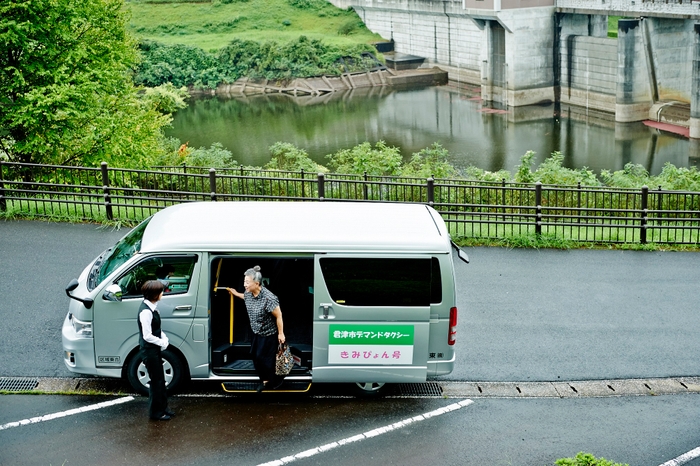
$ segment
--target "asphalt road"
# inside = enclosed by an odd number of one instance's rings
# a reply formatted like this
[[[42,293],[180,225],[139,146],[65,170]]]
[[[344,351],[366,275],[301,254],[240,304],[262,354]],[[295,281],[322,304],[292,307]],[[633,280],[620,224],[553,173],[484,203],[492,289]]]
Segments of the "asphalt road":
[[[553,466],[555,460],[584,451],[632,466],[658,466],[700,446],[697,422],[700,410],[696,395],[647,397],[556,399],[476,399],[470,404],[441,414],[439,410],[472,400],[436,399],[386,399],[378,400],[332,399],[254,395],[238,398],[174,398],[170,403],[178,415],[169,422],[147,422],[147,399],[142,397],[104,408],[0,430],[0,465],[15,465],[229,465],[243,466],[273,463],[297,455],[291,465],[308,466],[404,465],[417,466],[436,464],[451,466]],[[50,413],[62,413],[117,399],[110,397],[5,396],[0,397],[0,429],[8,423]],[[402,427],[395,424],[414,418]],[[686,465],[698,466],[697,459]]]
[[[490,248],[470,248],[471,264],[456,262],[459,317],[456,370],[446,380],[477,381],[545,381],[692,376],[699,376],[700,339],[696,336],[700,325],[700,314],[696,311],[700,295],[700,257],[697,253],[590,250],[561,251]],[[0,221],[0,316],[3,322],[0,341],[0,376],[71,376],[63,364],[60,332],[68,301],[64,289],[70,279],[76,277],[88,262],[126,233],[84,224],[67,224],[25,221]]]
[[[77,412],[114,397],[0,395],[0,465],[45,464],[217,464],[256,465],[302,454],[291,464],[308,465],[404,464],[411,466],[439,462],[446,465],[552,465],[555,459],[586,451],[634,466],[658,466],[700,446],[698,395],[547,398],[474,398],[472,403],[463,398],[389,398],[380,400],[271,394],[236,397],[181,396],[170,399],[179,416],[165,424],[146,421],[146,398],[125,399],[118,405]],[[542,381],[697,376],[699,315],[695,312],[700,274],[697,253],[609,251],[510,250],[495,248],[470,248],[471,265],[457,263],[459,318],[456,371],[445,379],[459,381]],[[13,221],[0,224],[0,376],[71,376],[62,363],[60,330],[68,301],[63,288],[94,257],[126,233],[82,225]],[[23,426],[15,423],[39,416],[46,416]],[[438,411],[461,402],[459,409]],[[700,466],[700,459],[693,460],[682,464]]]

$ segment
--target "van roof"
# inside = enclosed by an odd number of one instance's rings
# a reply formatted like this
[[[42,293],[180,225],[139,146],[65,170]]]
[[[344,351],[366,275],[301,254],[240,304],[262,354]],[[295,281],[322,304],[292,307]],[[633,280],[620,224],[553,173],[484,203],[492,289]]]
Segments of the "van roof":
[[[155,214],[146,228],[141,245],[141,252],[209,251],[291,252],[381,252],[444,253],[450,251],[450,240],[444,221],[433,208],[419,204],[405,204],[317,201],[313,202],[199,202],[174,205]]]

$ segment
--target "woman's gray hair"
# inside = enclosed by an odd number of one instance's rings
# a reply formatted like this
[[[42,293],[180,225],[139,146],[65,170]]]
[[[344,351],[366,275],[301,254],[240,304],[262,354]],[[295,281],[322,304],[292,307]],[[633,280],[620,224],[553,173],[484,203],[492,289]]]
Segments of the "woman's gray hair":
[[[252,268],[247,270],[244,272],[244,276],[247,276],[259,284],[262,284],[262,275],[260,271],[260,267],[256,265]]]

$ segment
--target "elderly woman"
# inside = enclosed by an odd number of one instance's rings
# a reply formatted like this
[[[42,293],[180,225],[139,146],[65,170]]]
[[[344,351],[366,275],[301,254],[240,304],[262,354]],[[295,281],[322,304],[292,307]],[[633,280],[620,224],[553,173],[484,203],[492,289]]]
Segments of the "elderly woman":
[[[276,356],[278,345],[285,343],[285,336],[283,330],[283,320],[278,298],[271,292],[262,286],[262,276],[259,265],[244,272],[244,293],[233,290],[233,294],[239,298],[244,299],[252,330],[254,334],[251,344],[251,353],[255,369],[261,381],[257,389],[258,393],[267,388],[277,388],[282,384],[283,378],[276,376],[275,371]]]

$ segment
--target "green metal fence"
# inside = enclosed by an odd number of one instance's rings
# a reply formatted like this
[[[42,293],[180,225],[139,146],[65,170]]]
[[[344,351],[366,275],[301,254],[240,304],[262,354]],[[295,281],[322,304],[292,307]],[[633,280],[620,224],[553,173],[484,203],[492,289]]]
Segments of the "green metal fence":
[[[0,210],[42,216],[105,220],[139,221],[170,205],[196,201],[343,201],[421,203],[432,205],[445,219],[453,236],[496,239],[534,234],[582,242],[700,244],[700,193],[643,189],[622,189],[514,183],[505,181],[492,183],[461,180],[410,178],[247,169],[243,167],[232,169],[209,169],[198,167],[159,167],[155,170],[112,169],[104,162],[100,168],[94,168],[0,162]]]

